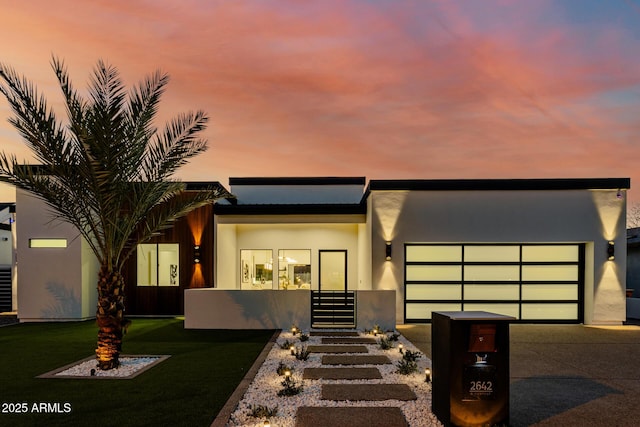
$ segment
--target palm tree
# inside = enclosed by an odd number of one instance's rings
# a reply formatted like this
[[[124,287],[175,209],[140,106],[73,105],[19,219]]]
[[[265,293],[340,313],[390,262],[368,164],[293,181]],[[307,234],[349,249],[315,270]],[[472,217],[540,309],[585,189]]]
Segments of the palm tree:
[[[121,273],[125,261],[139,244],[171,226],[173,221],[195,209],[230,195],[218,185],[196,193],[185,191],[185,185],[172,178],[174,172],[192,157],[206,150],[207,142],[197,136],[206,126],[209,117],[201,110],[176,116],[160,132],[153,124],[160,98],[169,79],[167,74],[158,71],[148,76],[127,93],[117,68],[98,60],[88,86],[88,96],[82,96],[73,88],[63,62],[54,57],[51,64],[59,82],[66,105],[68,120],[65,124],[58,119],[44,97],[31,82],[19,75],[10,67],[0,64],[0,89],[14,113],[8,120],[21,135],[41,166],[33,167],[19,163],[15,156],[0,152],[0,180],[32,193],[46,203],[54,217],[75,226],[94,252],[100,264],[98,283],[97,324],[99,328],[96,353],[99,368],[104,370],[118,367],[123,335],[129,323],[124,316],[124,282]]]

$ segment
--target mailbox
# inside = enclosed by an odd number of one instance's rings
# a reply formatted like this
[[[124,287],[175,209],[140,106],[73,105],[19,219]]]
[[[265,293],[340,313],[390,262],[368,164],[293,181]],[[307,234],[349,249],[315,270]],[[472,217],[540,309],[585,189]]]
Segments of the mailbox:
[[[464,427],[500,424],[509,424],[509,324],[516,318],[498,314],[479,311],[461,312],[432,312],[432,411],[445,426],[457,426]]]

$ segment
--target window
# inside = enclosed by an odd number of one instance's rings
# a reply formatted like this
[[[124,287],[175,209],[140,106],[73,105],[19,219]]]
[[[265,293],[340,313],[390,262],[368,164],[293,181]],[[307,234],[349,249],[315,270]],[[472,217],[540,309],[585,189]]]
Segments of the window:
[[[287,249],[278,251],[278,288],[285,290],[311,289],[311,250],[301,250]]]
[[[179,286],[179,245],[170,243],[166,244],[139,244],[137,250],[137,282],[138,286]]]
[[[241,269],[240,273],[241,289],[272,289],[273,283],[273,256],[271,250],[256,249],[240,250],[241,263],[240,267]]]
[[[67,248],[67,239],[61,238],[33,238],[29,240],[29,248]]]

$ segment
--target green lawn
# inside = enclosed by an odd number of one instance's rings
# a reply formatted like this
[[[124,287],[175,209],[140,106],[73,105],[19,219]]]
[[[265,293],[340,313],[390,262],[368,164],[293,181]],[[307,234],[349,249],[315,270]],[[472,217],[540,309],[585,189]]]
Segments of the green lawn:
[[[134,319],[123,344],[124,354],[168,354],[170,358],[133,379],[126,380],[40,379],[34,377],[94,354],[97,329],[94,322],[27,324],[0,327],[0,425],[31,426],[208,426],[212,421],[272,335],[272,331],[185,330],[181,319]],[[63,411],[65,403],[70,405],[70,412],[49,414],[33,412],[33,404],[58,402]],[[15,403],[27,403],[29,413],[16,414],[7,413]]]

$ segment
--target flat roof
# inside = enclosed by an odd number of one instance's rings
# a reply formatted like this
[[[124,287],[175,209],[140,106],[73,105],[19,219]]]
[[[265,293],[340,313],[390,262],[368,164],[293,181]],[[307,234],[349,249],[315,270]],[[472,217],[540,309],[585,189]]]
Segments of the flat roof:
[[[361,203],[355,204],[243,204],[232,205],[216,203],[214,209],[214,215],[359,215],[366,214],[366,204]]]
[[[473,191],[510,190],[571,190],[594,189],[630,189],[630,178],[562,178],[558,179],[448,179],[424,180],[420,179],[412,180],[371,180],[366,191],[377,190],[412,190],[435,191],[460,191],[469,190]]]
[[[366,177],[231,177],[229,180],[229,185],[233,186],[234,185],[360,185],[364,186],[366,182]]]

